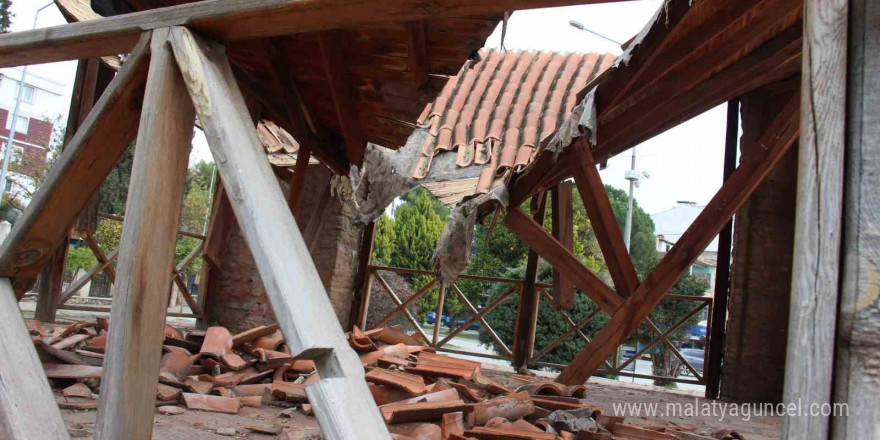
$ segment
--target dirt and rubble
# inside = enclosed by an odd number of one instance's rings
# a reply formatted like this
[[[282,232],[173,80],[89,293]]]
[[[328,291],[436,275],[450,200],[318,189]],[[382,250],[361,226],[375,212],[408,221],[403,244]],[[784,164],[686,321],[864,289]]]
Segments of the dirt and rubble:
[[[773,439],[779,428],[779,420],[770,418],[753,423],[717,422],[709,418],[627,417],[614,414],[611,403],[625,401],[653,402],[694,401],[694,396],[669,394],[633,387],[625,389],[594,383],[572,386],[561,385],[542,374],[528,376],[490,370],[477,362],[442,355],[397,327],[384,327],[365,332],[356,329],[347,336],[352,347],[358,352],[365,367],[365,378],[394,440],[599,439]],[[293,360],[277,325],[265,325],[233,335],[225,327],[211,327],[206,330],[182,330],[166,325],[159,379],[153,438],[170,440],[221,437],[297,439],[322,438],[308,399],[307,386],[319,380],[312,361]],[[26,322],[73,438],[89,438],[93,436],[103,357],[109,326],[108,319],[98,318],[92,322],[79,322],[63,326],[44,326],[32,319]]]

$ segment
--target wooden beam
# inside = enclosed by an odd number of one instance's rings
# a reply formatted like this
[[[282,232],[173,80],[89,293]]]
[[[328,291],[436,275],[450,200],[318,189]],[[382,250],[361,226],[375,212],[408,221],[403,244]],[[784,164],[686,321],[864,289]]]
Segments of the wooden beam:
[[[848,404],[848,414],[844,417],[832,417],[831,439],[838,440],[851,440],[880,437],[877,416],[880,412],[880,384],[876,381],[880,356],[880,339],[877,334],[880,305],[877,300],[874,277],[877,272],[875,255],[880,244],[880,237],[877,218],[880,154],[880,118],[875,110],[880,98],[880,34],[880,5],[871,0],[850,0],[850,7],[847,115],[847,142],[845,152],[845,186],[840,301],[835,349],[833,402]],[[844,31],[825,42],[833,42],[833,46],[812,47],[810,51],[842,49]],[[825,23],[821,26],[837,25],[832,29],[840,29],[845,19],[841,10],[826,10],[834,20]],[[824,120],[839,127],[840,109],[834,102],[834,116]],[[834,142],[820,148],[821,153],[836,147],[840,137],[834,130]],[[834,91],[840,90],[842,78],[834,78]],[[820,128],[826,124],[821,122],[816,133],[829,132]],[[820,157],[835,157],[828,154]]]
[[[362,329],[366,329],[366,321],[371,292],[372,277],[369,266],[372,259],[374,241],[375,237],[376,222],[374,221],[364,226],[358,258],[358,264],[353,286],[354,286],[352,304],[347,328],[352,329],[355,325]]]
[[[797,139],[799,132],[799,97],[794,96],[766,130],[759,143],[765,148],[755,150],[755,154],[745,157],[740,165],[673,247],[664,257],[648,277],[612,316],[610,320],[559,376],[556,381],[567,384],[581,384],[594,372],[639,325],[648,316],[733,215],[760,184],[772,168]]]
[[[307,146],[300,145],[298,152],[293,174],[287,196],[287,203],[293,216],[297,217],[298,210],[301,202],[311,155],[311,151]]]
[[[62,418],[34,345],[26,326],[9,280],[5,278],[0,278],[0,334],[2,338],[0,345],[0,369],[3,379],[0,389],[0,437],[10,440],[28,440],[37,438],[51,440],[69,440],[67,428]],[[10,228],[9,222],[1,222],[0,227],[0,241],[6,238]]]
[[[61,304],[67,253],[68,243],[64,242],[56,249],[51,258],[47,260],[44,268],[40,275],[40,284],[36,309],[35,312],[35,319],[45,322],[55,322],[57,307]]]
[[[732,237],[732,222],[728,221],[719,233],[715,280],[714,298],[712,308],[712,314],[709,320],[708,347],[708,359],[706,367],[706,398],[718,398],[720,392],[721,370],[725,346],[729,291],[731,282],[730,277]],[[727,115],[727,129],[722,181],[726,182],[736,167],[740,122],[739,114],[740,104],[739,99],[728,102]]]
[[[84,207],[93,193],[97,190],[135,136],[140,112],[140,102],[147,74],[146,70],[149,57],[149,33],[147,33],[129,57],[124,66],[61,154],[27,208],[20,216],[8,238],[0,248],[0,273],[6,276],[15,276],[25,278],[16,284],[36,275],[45,260],[65,236],[70,226]]]
[[[519,293],[519,299],[512,347],[513,361],[513,367],[519,372],[523,373],[527,371],[529,359],[533,352],[538,310],[540,302],[539,293],[536,287],[540,257],[539,252],[531,246],[527,259],[525,278]],[[531,209],[534,219],[530,219],[517,208],[511,209],[521,215],[532,222],[543,231],[542,225],[545,219],[546,199],[546,193],[532,197]]]
[[[189,100],[182,77],[167,43],[169,29],[159,29],[152,34],[151,57],[144,104],[134,157],[118,264],[119,273],[111,291],[113,302],[95,433],[96,440],[124,439],[147,440],[151,438],[167,300],[165,293],[171,287],[168,271],[172,266],[195,117],[193,103]]]
[[[804,5],[803,56],[800,121],[802,132],[799,148],[797,177],[798,181],[792,273],[792,282],[783,402],[807,405],[821,405],[832,403],[832,387],[835,375],[834,350],[840,287],[841,240],[845,237],[853,245],[860,244],[861,233],[856,229],[845,235],[842,226],[845,211],[847,220],[860,218],[861,209],[870,206],[871,195],[864,193],[867,198],[844,210],[845,167],[848,163],[853,165],[852,171],[860,171],[860,163],[847,157],[846,145],[848,21],[847,1],[829,2],[807,0]],[[803,416],[785,415],[782,435],[786,438],[827,438],[832,417],[820,414]],[[869,100],[852,109],[859,115],[874,103]],[[851,257],[864,254],[858,249],[843,248],[844,252]],[[854,274],[859,273],[858,265],[869,263],[849,260]],[[851,438],[870,438],[869,432],[856,432]],[[871,179],[870,175],[851,175],[855,179]],[[868,152],[877,146],[865,144]],[[875,70],[867,75],[877,75]]]
[[[570,169],[575,179],[582,200],[603,255],[610,274],[618,294],[623,297],[629,297],[639,284],[638,278],[620,229],[592,155],[588,140],[582,137],[572,147],[576,162]]]
[[[326,292],[303,239],[296,226],[252,124],[246,116],[245,105],[222,46],[195,35],[185,28],[173,28],[172,45],[200,120],[204,127],[212,153],[216,159],[232,208],[252,253],[269,299],[291,352],[295,355],[309,351],[321,352],[314,359],[321,380],[309,387],[308,392],[324,436],[331,440],[362,438],[389,440],[390,436],[363,378],[363,368],[358,357],[350,347],[337,321]]]
[[[236,222],[222,179],[218,177],[218,181],[213,203],[211,216],[207,233],[204,243],[204,257],[216,265],[219,265],[220,259],[226,248],[226,242],[229,230]]]
[[[93,236],[87,235],[84,239],[96,258],[99,264],[104,264],[106,273],[112,284],[115,283],[116,277],[116,272],[112,265],[110,265],[110,259],[106,256]]]
[[[505,219],[506,227],[553,266],[559,270],[601,308],[610,314],[615,312],[623,303],[623,299],[595,275],[571,252],[550,236],[543,227],[516,208],[510,208]]]
[[[67,289],[63,292],[60,304],[61,306],[65,303],[78,291],[91,281],[94,276],[106,269],[117,256],[120,249],[117,248],[107,255],[107,261],[103,263],[98,263],[82,276],[69,284]]]
[[[566,249],[573,253],[574,236],[573,229],[573,209],[572,205],[573,187],[571,182],[565,181],[551,189],[552,201],[552,227],[553,237]],[[575,303],[574,284],[557,269],[553,268],[552,288],[553,292],[553,304],[559,310],[573,307]]]
[[[390,22],[496,14],[513,10],[582,4],[607,3],[624,0],[483,0],[465,2],[449,0],[386,0],[360,3],[347,0],[252,0],[247,2],[220,0],[210,0],[84,22],[3,35],[0,39],[0,67],[7,67],[128,53],[137,42],[143,31],[172,26],[188,26],[216,39],[225,41],[261,38]]]
[[[428,80],[428,61],[426,31],[426,24],[424,20],[406,22],[406,27],[408,35],[407,45],[408,53],[407,64],[412,86],[417,89],[426,84]]]
[[[346,61],[339,31],[326,31],[318,33],[318,46],[324,69],[330,88],[332,101],[337,117],[338,124],[344,140],[346,155],[350,164],[358,164],[364,153],[366,145],[362,126],[355,105],[355,98],[352,87],[348,65]]]

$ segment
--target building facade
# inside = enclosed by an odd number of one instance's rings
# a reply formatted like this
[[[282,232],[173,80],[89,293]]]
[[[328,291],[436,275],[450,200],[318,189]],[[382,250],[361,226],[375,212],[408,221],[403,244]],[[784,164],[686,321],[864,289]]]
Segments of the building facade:
[[[63,95],[64,85],[30,72],[27,75],[17,118],[13,122],[11,116],[15,107],[22,75],[22,68],[0,68],[0,154],[5,154],[11,131],[15,129],[15,136],[12,157],[17,166],[11,166],[10,177],[3,191],[11,194],[24,204],[29,200],[28,194],[32,194],[34,182],[27,176],[41,172],[47,160],[54,124],[52,110],[57,108]]]

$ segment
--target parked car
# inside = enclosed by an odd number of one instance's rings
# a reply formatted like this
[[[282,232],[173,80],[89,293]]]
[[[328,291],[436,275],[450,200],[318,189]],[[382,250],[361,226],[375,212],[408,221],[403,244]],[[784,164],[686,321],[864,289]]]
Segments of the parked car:
[[[682,356],[699,374],[703,374],[705,352],[702,349],[686,348],[680,350]],[[681,365],[682,375],[690,375],[691,371],[685,365]]]
[[[452,322],[452,318],[445,315],[441,315],[440,321],[442,325],[450,326]],[[436,312],[431,311],[427,315],[427,324],[434,324],[436,319]]]
[[[469,318],[458,318],[453,321],[451,328],[457,328],[462,326],[466,323]],[[476,331],[480,329],[480,324],[478,320],[476,320],[468,326],[465,330],[471,330]]]

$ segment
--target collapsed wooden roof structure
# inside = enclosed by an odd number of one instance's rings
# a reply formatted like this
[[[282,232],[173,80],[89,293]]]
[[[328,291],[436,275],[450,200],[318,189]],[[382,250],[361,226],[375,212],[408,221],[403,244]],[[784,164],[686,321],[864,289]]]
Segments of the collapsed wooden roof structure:
[[[97,431],[98,438],[149,438],[164,298],[146,294],[161,288],[171,260],[192,121],[198,116],[218,164],[233,209],[249,243],[289,346],[299,359],[314,359],[322,378],[309,392],[327,438],[389,438],[373,405],[339,327],[325,319],[331,312],[323,290],[268,163],[252,120],[262,114],[290,132],[301,147],[340,174],[363,159],[366,141],[390,147],[405,145],[412,124],[446,82],[439,75],[455,75],[506,10],[583,2],[559,0],[352,2],[338,0],[237,2],[214,0],[170,6],[163,1],[139,0],[131,4],[142,12],[0,37],[0,67],[130,53],[122,68],[71,139],[48,179],[0,249],[0,273],[4,313],[15,308],[11,290],[24,291],[130,141],[138,139],[117,281],[121,293],[114,315]],[[531,247],[526,281],[533,289],[522,292],[516,334],[526,335],[534,325],[536,267],[539,256],[550,262],[569,286],[556,294],[561,307],[577,286],[611,316],[611,320],[559,378],[566,383],[583,383],[650,312],[784,154],[800,137],[802,197],[798,225],[800,256],[795,268],[799,299],[791,324],[802,331],[788,350],[809,349],[809,354],[790,361],[790,397],[808,396],[827,403],[832,357],[814,341],[833,339],[838,294],[846,301],[859,297],[861,286],[838,291],[841,219],[827,219],[816,213],[839,212],[843,194],[844,104],[847,57],[847,2],[826,6],[810,0],[667,0],[649,26],[629,44],[625,53],[577,94],[578,105],[553,133],[541,131],[525,161],[513,156],[514,173],[506,183],[505,224]],[[796,78],[803,74],[804,98],[793,92],[762,135],[759,149],[733,169],[715,198],[646,280],[639,283],[596,170],[599,163],[712,107],[760,87]],[[571,176],[577,184],[615,284],[611,289],[574,257],[563,236],[552,237],[541,225],[548,190],[556,201],[572,188],[560,183]],[[16,419],[13,438],[28,438],[38,431],[43,438],[67,438],[59,416],[40,417],[51,402],[43,376],[32,372],[10,379],[14,393],[0,399],[6,420]],[[850,66],[862,87],[870,54],[877,54],[874,21],[855,21],[853,45],[860,50]],[[827,438],[828,419],[787,425],[790,438]],[[27,352],[27,332],[10,316],[10,343]],[[516,366],[528,365],[529,337],[516,337],[513,350]],[[847,147],[873,158],[877,151],[860,149],[877,134],[865,133]],[[855,13],[880,14],[867,0],[852,0]],[[499,209],[497,197],[474,208],[473,217]],[[455,120],[446,111],[442,134],[455,136]],[[856,231],[873,220],[859,216],[846,225]],[[850,241],[873,240],[869,232],[855,232]],[[863,164],[854,164],[849,172],[863,177]],[[530,216],[518,207],[532,197]],[[871,117],[856,111],[850,118],[867,122]],[[490,152],[490,160],[503,155],[503,147]],[[852,96],[856,110],[866,96]],[[869,186],[852,188],[866,197]],[[830,305],[830,315],[812,303]],[[859,271],[844,264],[848,277]],[[823,374],[798,374],[815,368]],[[814,247],[829,251],[815,257]]]

